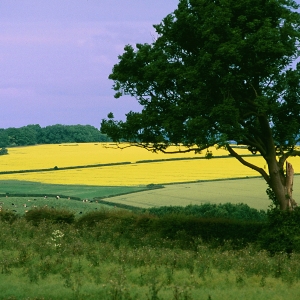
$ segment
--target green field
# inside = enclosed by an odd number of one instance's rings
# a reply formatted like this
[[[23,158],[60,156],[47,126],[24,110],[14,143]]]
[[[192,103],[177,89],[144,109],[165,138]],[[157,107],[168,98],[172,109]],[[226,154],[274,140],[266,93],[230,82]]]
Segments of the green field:
[[[131,193],[148,189],[144,186],[98,186],[76,185],[45,184],[45,183],[23,181],[11,180],[0,180],[0,194],[38,194],[42,195],[47,194],[59,195],[63,195],[67,197],[78,197],[82,199],[89,198],[87,199],[92,199],[95,197],[101,197],[105,198],[113,195],[117,195]]]
[[[204,203],[244,203],[254,208],[266,210],[271,203],[266,194],[267,185],[262,178],[249,178],[247,179],[221,180],[211,181],[203,181],[194,183],[174,184],[170,184],[166,185],[162,188],[152,189],[146,186],[95,186],[73,185],[44,184],[35,182],[15,181],[0,181],[0,194],[25,194],[32,195],[37,194],[43,196],[43,194],[62,195],[68,197],[78,197],[81,199],[93,199],[104,200],[106,204],[113,205],[126,205],[132,207],[137,207],[144,208],[162,206],[184,206],[192,204],[197,205]],[[296,175],[294,181],[294,195],[295,199],[300,199],[300,193],[297,187],[300,183],[300,176]],[[42,200],[41,205],[46,205]],[[67,204],[68,208],[71,205]]]
[[[46,207],[58,209],[65,209],[69,211],[74,212],[76,217],[88,212],[93,211],[104,209],[114,208],[110,205],[106,205],[95,202],[84,202],[76,200],[70,200],[61,198],[57,199],[54,197],[46,197],[48,198],[40,197],[2,197],[0,200],[0,206],[5,210],[10,210],[20,215],[24,215],[28,210],[33,209],[37,207]]]

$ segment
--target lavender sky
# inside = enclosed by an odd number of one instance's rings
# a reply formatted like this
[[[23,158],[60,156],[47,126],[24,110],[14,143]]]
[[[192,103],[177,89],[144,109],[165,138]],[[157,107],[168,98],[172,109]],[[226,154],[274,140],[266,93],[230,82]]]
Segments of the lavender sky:
[[[0,0],[0,128],[17,127],[25,126],[29,124],[39,124],[43,127],[48,125],[61,124],[69,125],[80,124],[89,124],[99,128],[101,119],[105,118],[109,112],[113,111],[116,119],[124,119],[126,113],[131,110],[138,111],[140,107],[134,98],[124,97],[114,100],[112,86],[113,82],[107,78],[114,64],[118,62],[117,56],[123,53],[125,44],[151,43],[155,32],[152,25],[160,23],[165,16],[176,9],[179,0]]]

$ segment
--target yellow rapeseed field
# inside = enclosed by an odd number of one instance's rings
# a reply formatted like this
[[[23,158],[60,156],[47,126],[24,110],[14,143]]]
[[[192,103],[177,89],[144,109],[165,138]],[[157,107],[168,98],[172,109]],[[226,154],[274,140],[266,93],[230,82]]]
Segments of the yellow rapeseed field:
[[[26,170],[35,169],[54,168],[55,166],[59,167],[77,166],[108,163],[123,162],[135,162],[141,160],[149,160],[175,158],[179,158],[183,157],[187,158],[200,157],[205,155],[206,151],[203,151],[202,154],[187,153],[173,154],[153,153],[137,147],[132,147],[121,149],[116,148],[114,144],[102,143],[95,144],[93,143],[82,143],[80,144],[60,144],[42,145],[8,148],[9,155],[1,156],[0,165],[0,171]],[[210,148],[214,155],[228,155],[228,152],[223,149],[216,150],[214,147]],[[250,154],[246,149],[239,149],[240,153]],[[171,150],[178,150],[175,146]],[[122,144],[122,148],[126,146],[126,144]]]
[[[67,184],[76,184],[113,186],[158,184],[229,178],[252,176],[258,176],[258,173],[244,166],[233,158],[198,159],[144,163],[134,163],[139,160],[164,159],[178,157],[191,158],[205,156],[205,151],[201,154],[196,155],[191,153],[169,155],[152,153],[140,148],[134,147],[127,148],[122,150],[103,147],[103,144],[90,144],[46,145],[34,146],[30,147],[10,148],[9,155],[0,157],[0,171],[32,169],[52,168],[56,166],[61,167],[121,162],[129,161],[133,163],[126,165],[108,166],[69,170],[62,170],[43,172],[12,174],[0,175],[0,180],[11,180],[9,179],[43,182],[44,183]],[[251,156],[244,159],[265,169],[265,164],[263,158],[259,156]],[[228,155],[227,151],[220,149],[210,149],[215,156],[220,155]],[[300,169],[300,159],[294,158],[289,160],[294,165],[296,172]],[[244,149],[240,149],[238,153],[245,154],[250,154]]]

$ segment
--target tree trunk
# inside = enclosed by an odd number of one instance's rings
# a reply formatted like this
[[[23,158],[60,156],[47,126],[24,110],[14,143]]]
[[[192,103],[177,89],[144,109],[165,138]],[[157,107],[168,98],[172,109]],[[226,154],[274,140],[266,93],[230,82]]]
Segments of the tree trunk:
[[[286,192],[286,197],[288,201],[288,208],[289,210],[293,210],[297,205],[296,201],[294,200],[292,196],[293,188],[294,170],[291,164],[287,162],[286,163],[286,182],[285,186]]]
[[[274,162],[269,164],[270,186],[275,194],[277,201],[278,199],[279,205],[281,210],[293,210],[297,206],[296,201],[292,198],[293,187],[294,169],[290,163],[286,162],[286,176],[284,176],[284,172],[278,168],[278,164]]]

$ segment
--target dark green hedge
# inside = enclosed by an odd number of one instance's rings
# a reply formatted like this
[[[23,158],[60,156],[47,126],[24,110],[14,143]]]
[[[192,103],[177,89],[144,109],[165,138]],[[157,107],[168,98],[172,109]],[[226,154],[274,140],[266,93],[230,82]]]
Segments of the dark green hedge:
[[[100,224],[104,221],[107,225],[108,219],[115,228],[119,228],[121,234],[137,231],[156,237],[174,240],[183,239],[188,240],[192,240],[196,238],[200,238],[205,242],[212,243],[217,246],[224,244],[225,241],[232,241],[233,244],[240,245],[245,245],[248,243],[252,243],[257,241],[259,234],[264,227],[265,223],[259,222],[249,222],[234,220],[215,218],[201,218],[197,217],[171,214],[159,217],[147,214],[129,213],[125,214],[113,212],[108,210],[88,213],[79,218],[76,223],[80,227],[85,226],[92,227]],[[115,227],[115,223],[118,223],[118,227]]]
[[[267,219],[267,213],[264,211],[251,208],[246,204],[241,203],[239,204],[233,204],[229,203],[221,204],[212,204],[208,203],[206,204],[199,205],[177,206],[164,206],[152,208],[144,209],[143,212],[147,212],[156,216],[160,217],[171,214],[191,216],[205,218],[218,218],[234,220],[265,222]]]
[[[64,209],[55,209],[46,207],[42,207],[40,208],[35,208],[30,210],[26,213],[25,218],[28,222],[32,222],[32,224],[36,226],[40,224],[41,222],[45,221],[49,221],[55,223],[63,223],[70,224],[74,223],[75,219],[75,217],[74,213]]]

